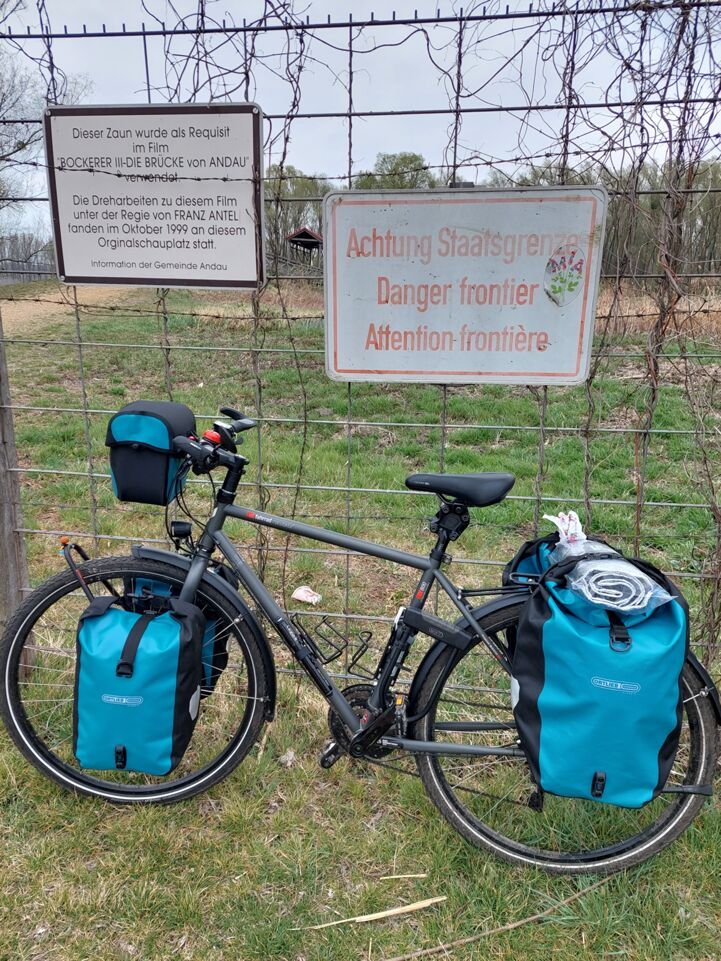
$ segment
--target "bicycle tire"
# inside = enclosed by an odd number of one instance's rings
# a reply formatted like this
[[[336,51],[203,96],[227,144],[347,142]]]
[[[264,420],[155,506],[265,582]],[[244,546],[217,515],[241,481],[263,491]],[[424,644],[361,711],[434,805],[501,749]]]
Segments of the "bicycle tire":
[[[525,760],[505,757],[461,758],[426,754],[416,757],[419,773],[428,796],[451,826],[472,844],[514,864],[537,867],[554,874],[610,874],[647,860],[676,839],[699,812],[706,797],[694,794],[662,794],[641,809],[623,809],[590,801],[545,795],[541,812],[533,807],[535,789]],[[413,713],[422,716],[413,724],[413,737],[423,740],[455,740],[509,746],[517,743],[510,700],[510,680],[479,641],[461,655],[451,649],[437,660],[420,690]],[[702,683],[687,662],[683,670],[684,714],[681,743],[668,784],[706,785],[712,782],[718,748],[717,724],[709,698],[703,695]],[[507,648],[507,634],[515,629],[522,605],[518,604],[486,615],[478,611],[481,627]],[[489,722],[499,727],[497,731],[449,734],[442,730],[443,718]],[[484,692],[476,704],[477,691]]]
[[[0,714],[15,745],[36,769],[68,790],[118,803],[170,803],[188,798],[221,781],[245,758],[258,737],[264,722],[264,704],[270,696],[263,659],[254,635],[211,582],[211,575],[205,575],[195,601],[236,643],[229,643],[229,662],[211,695],[201,702],[201,711],[190,745],[179,765],[169,774],[159,778],[130,772],[89,772],[80,768],[72,753],[72,708],[75,662],[75,634],[78,616],[89,602],[71,571],[63,571],[41,584],[15,613],[0,641]],[[106,558],[82,564],[80,570],[88,587],[96,594],[107,593],[104,581],[124,590],[129,578],[143,577],[168,583],[174,594],[182,587],[184,573],[172,565],[128,556]]]

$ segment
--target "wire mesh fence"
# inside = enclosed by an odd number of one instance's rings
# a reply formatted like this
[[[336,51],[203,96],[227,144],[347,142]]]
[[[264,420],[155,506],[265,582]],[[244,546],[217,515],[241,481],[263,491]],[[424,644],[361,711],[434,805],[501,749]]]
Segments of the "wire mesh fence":
[[[73,101],[79,91],[68,65],[85,49],[131,72],[137,99],[152,103],[256,100],[264,107],[266,246],[270,280],[251,293],[64,287],[50,282],[0,291],[2,343],[9,370],[1,405],[6,476],[20,479],[23,509],[3,514],[6,540],[27,551],[32,582],[54,567],[53,539],[61,532],[88,539],[100,553],[118,553],[134,541],[166,542],[163,518],[154,510],[120,505],[112,497],[103,440],[107,418],[119,405],[143,395],[188,402],[209,426],[222,402],[244,407],[261,425],[248,443],[252,464],[241,491],[244,504],[423,551],[427,518],[436,506],[403,486],[405,474],[420,470],[512,470],[519,480],[505,504],[479,512],[453,559],[465,586],[496,584],[500,568],[522,540],[540,531],[544,512],[574,505],[589,528],[631,552],[639,552],[681,578],[695,610],[695,642],[712,658],[721,625],[720,383],[721,307],[716,287],[721,270],[719,71],[714,44],[721,32],[721,3],[531,5],[517,11],[498,3],[336,19],[297,13],[293,2],[260,4],[252,20],[214,19],[209,2],[188,14],[171,5],[145,3],[145,23],[114,29],[51,25],[48,3],[38,0],[38,27],[19,33],[11,18],[3,25],[2,47],[41,81],[47,102]],[[378,186],[593,184],[602,182],[611,196],[591,370],[582,387],[475,387],[331,384],[324,373],[323,296],[320,262],[296,257],[286,241],[299,227],[320,232],[322,196],[331,189]],[[319,618],[328,614],[377,627],[408,597],[409,582],[382,563],[253,530],[236,532],[268,583],[289,603],[293,587],[308,582],[324,596]],[[24,114],[19,100],[0,106],[4,171],[16,190],[4,199],[14,210],[47,205],[37,145],[41,118]],[[193,483],[187,501],[196,516],[208,506],[205,486]],[[377,152],[405,157],[402,167],[368,161]],[[301,151],[313,173],[299,169],[295,150]]]

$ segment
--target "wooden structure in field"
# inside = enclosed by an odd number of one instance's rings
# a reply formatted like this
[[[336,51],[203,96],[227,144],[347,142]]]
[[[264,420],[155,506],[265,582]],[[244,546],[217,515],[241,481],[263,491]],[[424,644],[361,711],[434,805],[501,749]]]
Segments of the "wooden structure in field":
[[[287,256],[289,264],[298,265],[308,268],[320,269],[322,265],[323,238],[319,233],[308,227],[302,227],[286,236]]]

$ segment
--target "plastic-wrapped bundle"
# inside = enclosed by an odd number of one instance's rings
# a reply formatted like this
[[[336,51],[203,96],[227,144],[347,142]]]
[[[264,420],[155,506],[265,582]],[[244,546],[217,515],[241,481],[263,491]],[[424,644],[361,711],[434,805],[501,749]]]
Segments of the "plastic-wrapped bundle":
[[[671,595],[651,578],[607,545],[587,539],[575,512],[555,518],[548,517],[559,527],[561,539],[549,558],[550,564],[558,564],[578,556],[586,557],[590,554],[605,555],[597,560],[591,559],[579,560],[578,564],[566,575],[566,586],[592,603],[617,612],[629,612],[650,611],[672,599]]]
[[[580,562],[567,577],[567,587],[586,598],[590,602],[618,612],[650,611],[671,600],[671,596],[661,587],[645,574],[619,556],[618,560],[614,558],[584,561]]]

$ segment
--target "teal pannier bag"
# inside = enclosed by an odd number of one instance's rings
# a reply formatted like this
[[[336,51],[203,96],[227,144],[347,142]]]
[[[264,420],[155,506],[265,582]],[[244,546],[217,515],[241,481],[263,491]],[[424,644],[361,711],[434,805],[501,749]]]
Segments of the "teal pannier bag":
[[[678,747],[682,715],[681,675],[689,644],[688,606],[675,585],[651,564],[610,554],[577,556],[548,569],[521,610],[512,662],[512,698],[517,729],[535,783],[542,791],[637,809],[654,798],[664,788]],[[615,557],[642,572],[671,596],[658,606],[621,613],[592,602],[566,585],[566,578],[581,561]]]
[[[228,662],[229,631],[219,628],[217,620],[213,618],[206,618],[206,624],[201,647],[201,699],[209,696],[213,691]],[[130,593],[125,596],[130,600],[133,610],[144,611],[163,603],[171,593],[170,585],[166,582],[149,578],[137,577],[129,580],[128,587]]]
[[[81,615],[78,628],[73,725],[73,751],[82,768],[101,770],[118,769],[165,776],[176,767],[189,745],[198,715],[201,690],[201,649],[206,622],[201,610],[194,605],[169,597],[166,610],[135,613],[124,609],[120,600],[112,595],[95,598]]]
[[[196,426],[194,414],[188,407],[180,403],[156,401],[137,401],[124,406],[109,420],[106,437],[106,446],[110,448],[110,462],[113,491],[120,501],[166,506],[183,490],[187,476],[187,465],[184,455],[173,448],[174,436],[196,436]]]
[[[549,556],[559,543],[559,534],[555,532],[547,536],[524,542],[514,556],[505,566],[502,575],[502,583],[503,587],[515,584],[534,583],[550,566]]]

